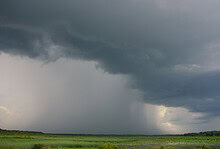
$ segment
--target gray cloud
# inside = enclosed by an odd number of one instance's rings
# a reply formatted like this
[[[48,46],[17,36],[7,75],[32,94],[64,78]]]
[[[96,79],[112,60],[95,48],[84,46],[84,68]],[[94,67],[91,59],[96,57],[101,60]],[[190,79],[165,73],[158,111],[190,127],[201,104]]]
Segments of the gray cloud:
[[[177,107],[185,107],[194,112],[203,112],[213,116],[219,116],[220,112],[218,108],[219,104],[219,76],[219,57],[220,53],[219,48],[219,43],[220,33],[218,29],[220,22],[218,14],[220,1],[216,0],[193,0],[180,1],[168,0],[110,0],[95,0],[91,1],[87,0],[76,1],[66,0],[61,1],[55,0],[40,0],[36,1],[24,0],[14,1],[9,0],[1,2],[0,8],[0,48],[2,52],[47,60],[63,57],[97,61],[99,67],[112,74],[123,74],[130,75],[134,82],[133,87],[139,89],[144,95],[144,101],[147,103]]]

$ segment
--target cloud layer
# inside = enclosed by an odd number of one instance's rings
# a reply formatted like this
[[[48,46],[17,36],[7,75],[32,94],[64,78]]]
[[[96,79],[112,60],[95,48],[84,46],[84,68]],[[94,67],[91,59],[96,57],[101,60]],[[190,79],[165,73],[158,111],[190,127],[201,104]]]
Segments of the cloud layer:
[[[137,89],[144,94],[143,100],[147,103],[176,107],[184,107],[193,112],[203,112],[210,116],[219,116],[220,94],[220,75],[219,58],[220,54],[219,47],[220,33],[219,29],[220,21],[219,17],[220,9],[219,10],[220,1],[216,0],[187,0],[183,1],[165,0],[85,0],[76,1],[66,0],[40,0],[36,1],[24,0],[15,1],[11,0],[0,2],[0,51],[14,55],[19,55],[46,61],[54,61],[61,57],[79,59],[90,61],[96,61],[99,67],[112,74],[121,74],[130,76],[133,83],[133,88]]]

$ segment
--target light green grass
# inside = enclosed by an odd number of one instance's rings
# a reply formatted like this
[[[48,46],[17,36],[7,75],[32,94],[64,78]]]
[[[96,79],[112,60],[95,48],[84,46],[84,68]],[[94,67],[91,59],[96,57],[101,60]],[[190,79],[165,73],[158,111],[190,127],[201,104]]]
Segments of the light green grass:
[[[23,132],[17,133],[8,133],[0,132],[0,149],[41,149],[39,148],[50,149],[56,148],[59,149],[67,149],[74,148],[83,149],[87,149],[91,148],[96,149],[100,148],[104,149],[133,148],[151,148],[160,149],[186,148],[220,148],[220,137],[201,137],[179,136],[69,136],[59,135],[37,134],[27,133]]]

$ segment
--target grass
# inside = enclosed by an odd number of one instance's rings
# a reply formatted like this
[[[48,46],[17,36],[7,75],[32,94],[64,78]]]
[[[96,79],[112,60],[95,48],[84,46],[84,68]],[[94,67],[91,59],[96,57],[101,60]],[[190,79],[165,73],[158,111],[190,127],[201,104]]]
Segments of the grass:
[[[0,149],[55,149],[53,148],[60,149],[68,149],[72,148],[85,149],[110,149],[137,148],[135,149],[141,148],[168,149],[181,148],[179,149],[187,148],[191,149],[192,148],[199,149],[220,148],[220,137],[218,136],[176,136],[82,136],[54,135],[38,133],[14,132],[0,132]]]

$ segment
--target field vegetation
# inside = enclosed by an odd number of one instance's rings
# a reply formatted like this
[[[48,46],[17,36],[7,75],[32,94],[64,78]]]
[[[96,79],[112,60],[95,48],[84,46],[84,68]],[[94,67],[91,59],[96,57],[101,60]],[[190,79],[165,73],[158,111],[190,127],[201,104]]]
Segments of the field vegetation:
[[[46,134],[38,132],[11,131],[0,130],[0,149],[68,149],[72,148],[83,149],[126,149],[126,148],[131,149],[142,149],[146,148],[161,149],[173,149],[178,148],[182,149],[186,148],[191,149],[191,148],[200,149],[209,149],[213,148],[220,149],[220,136],[203,136],[205,135],[200,136],[195,134],[192,136],[188,135],[184,136],[185,135],[173,136],[106,136],[98,135],[100,136],[90,135],[62,135]]]

